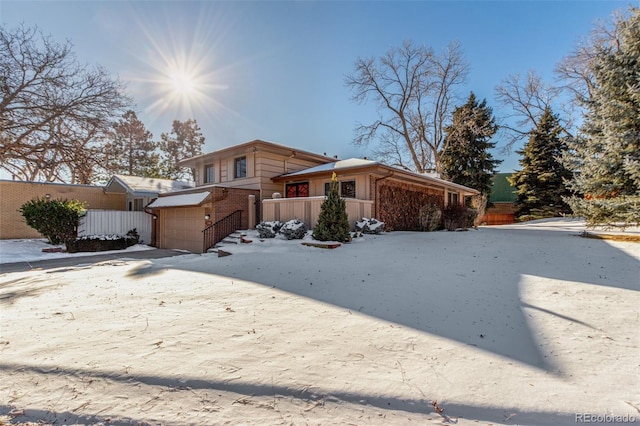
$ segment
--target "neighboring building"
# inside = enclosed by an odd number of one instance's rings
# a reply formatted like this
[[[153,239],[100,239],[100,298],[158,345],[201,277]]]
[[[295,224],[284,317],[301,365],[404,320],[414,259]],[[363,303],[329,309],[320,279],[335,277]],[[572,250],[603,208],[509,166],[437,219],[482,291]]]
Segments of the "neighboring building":
[[[165,179],[149,178],[135,176],[117,175],[113,175],[104,187],[105,194],[125,194],[126,198],[126,203],[125,210],[132,211],[143,211],[144,207],[148,204],[160,194],[194,187],[194,182],[185,182]]]
[[[494,176],[488,207],[483,217],[481,222],[487,225],[497,225],[515,223],[514,204],[517,197],[516,192],[516,188],[511,185],[508,180],[512,173],[498,173]]]
[[[161,179],[144,178],[132,176],[114,175],[105,186],[0,180],[0,239],[35,238],[42,238],[41,234],[27,225],[19,209],[25,203],[37,197],[47,199],[74,199],[84,202],[89,213],[82,221],[88,226],[85,232],[94,233],[122,233],[127,231],[126,227],[130,224],[131,228],[135,227],[141,234],[145,233],[143,240],[147,242],[151,240],[151,215],[122,214],[123,211],[142,212],[145,205],[157,197],[161,193],[174,191],[195,186],[193,182],[183,182]],[[149,229],[148,236],[143,229]],[[98,215],[97,210],[104,211]],[[131,224],[132,220],[136,225]]]
[[[162,194],[147,207],[156,217],[156,240],[159,247],[180,248],[192,251],[206,251],[210,242],[204,241],[208,230],[216,227],[216,222],[226,218],[233,212],[240,211],[242,228],[254,226],[256,221],[302,219],[310,228],[315,225],[329,183],[334,171],[340,183],[341,195],[347,200],[347,210],[352,224],[362,217],[375,217],[385,222],[387,229],[404,230],[418,229],[419,209],[426,204],[433,203],[444,206],[450,203],[462,203],[466,197],[477,195],[478,191],[429,175],[417,174],[365,159],[351,159],[339,161],[334,158],[260,140],[256,140],[181,161],[178,165],[195,169],[196,187],[191,190]]]
[[[41,234],[34,229],[28,226],[19,210],[23,204],[37,197],[45,199],[65,199],[69,200],[76,199],[85,202],[88,209],[114,210],[125,210],[126,204],[126,198],[124,194],[106,194],[101,186],[54,183],[32,182],[5,180],[0,180],[0,239],[37,238],[42,238]]]

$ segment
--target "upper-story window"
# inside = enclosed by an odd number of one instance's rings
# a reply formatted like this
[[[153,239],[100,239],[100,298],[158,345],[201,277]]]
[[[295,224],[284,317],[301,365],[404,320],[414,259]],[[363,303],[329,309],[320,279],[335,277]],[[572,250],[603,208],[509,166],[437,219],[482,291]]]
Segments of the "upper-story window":
[[[234,164],[234,178],[243,178],[247,176],[246,157],[239,157],[235,159]]]
[[[339,186],[340,196],[344,198],[356,198],[356,181],[343,181],[339,182]],[[325,185],[325,195],[328,195],[330,188],[330,184],[328,181]]]
[[[206,165],[204,171],[204,183],[213,183],[214,181],[214,169],[213,165]]]

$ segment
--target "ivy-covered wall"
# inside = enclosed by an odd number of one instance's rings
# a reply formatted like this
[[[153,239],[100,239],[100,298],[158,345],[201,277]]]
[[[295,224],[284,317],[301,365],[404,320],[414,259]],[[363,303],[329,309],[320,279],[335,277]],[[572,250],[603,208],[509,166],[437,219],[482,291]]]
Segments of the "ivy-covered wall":
[[[420,210],[423,206],[430,204],[437,204],[441,210],[444,206],[444,191],[400,182],[391,180],[385,180],[377,183],[377,190],[376,203],[377,209],[376,213],[378,219],[385,223],[385,229],[388,230],[420,231],[421,227],[419,220]]]

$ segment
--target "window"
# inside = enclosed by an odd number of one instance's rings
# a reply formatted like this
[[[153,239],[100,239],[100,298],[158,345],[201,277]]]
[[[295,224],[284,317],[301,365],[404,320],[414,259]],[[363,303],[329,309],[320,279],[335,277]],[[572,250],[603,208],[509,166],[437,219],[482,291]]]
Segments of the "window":
[[[300,183],[286,184],[286,198],[305,197],[309,196],[309,182],[302,182]]]
[[[340,196],[344,198],[356,198],[356,185],[355,181],[344,181],[339,183],[339,188]],[[328,195],[330,188],[330,182],[326,182],[324,188],[325,196]]]
[[[448,203],[449,205],[454,204],[459,204],[459,194],[457,193],[449,192],[448,195]]]
[[[214,169],[213,165],[206,165],[204,171],[205,171],[204,176],[204,183],[213,183],[214,181]]]
[[[134,199],[134,211],[143,211],[143,199],[141,198],[138,198]]]
[[[341,196],[345,198],[355,198],[356,196],[356,188],[355,181],[342,181],[344,182],[340,182],[340,184]]]
[[[235,159],[234,176],[236,178],[243,178],[247,176],[246,159],[246,157],[240,157]]]

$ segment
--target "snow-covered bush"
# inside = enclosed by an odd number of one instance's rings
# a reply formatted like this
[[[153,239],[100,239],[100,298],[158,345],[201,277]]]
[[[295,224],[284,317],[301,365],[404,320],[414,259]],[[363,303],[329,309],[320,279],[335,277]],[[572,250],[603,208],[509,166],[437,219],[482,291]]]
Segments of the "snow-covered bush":
[[[283,225],[280,221],[266,221],[260,223],[256,225],[256,229],[260,238],[274,238],[278,232],[279,232]]]
[[[302,239],[307,233],[308,229],[304,222],[297,219],[293,219],[288,221],[282,225],[280,229],[280,233],[288,240],[295,239]]]
[[[384,231],[385,223],[378,220],[374,218],[367,218],[363,217],[361,221],[356,221],[355,228],[356,232],[361,232],[365,234],[379,234]]]
[[[421,230],[429,232],[435,231],[440,224],[442,216],[442,211],[438,204],[433,203],[427,204],[421,207],[419,213],[419,221]]]
[[[66,244],[67,251],[70,253],[83,252],[93,252],[113,250],[123,250],[138,243],[139,237],[136,230],[134,229],[128,232],[126,236],[118,235],[93,235],[80,237],[73,241],[68,241]]]

